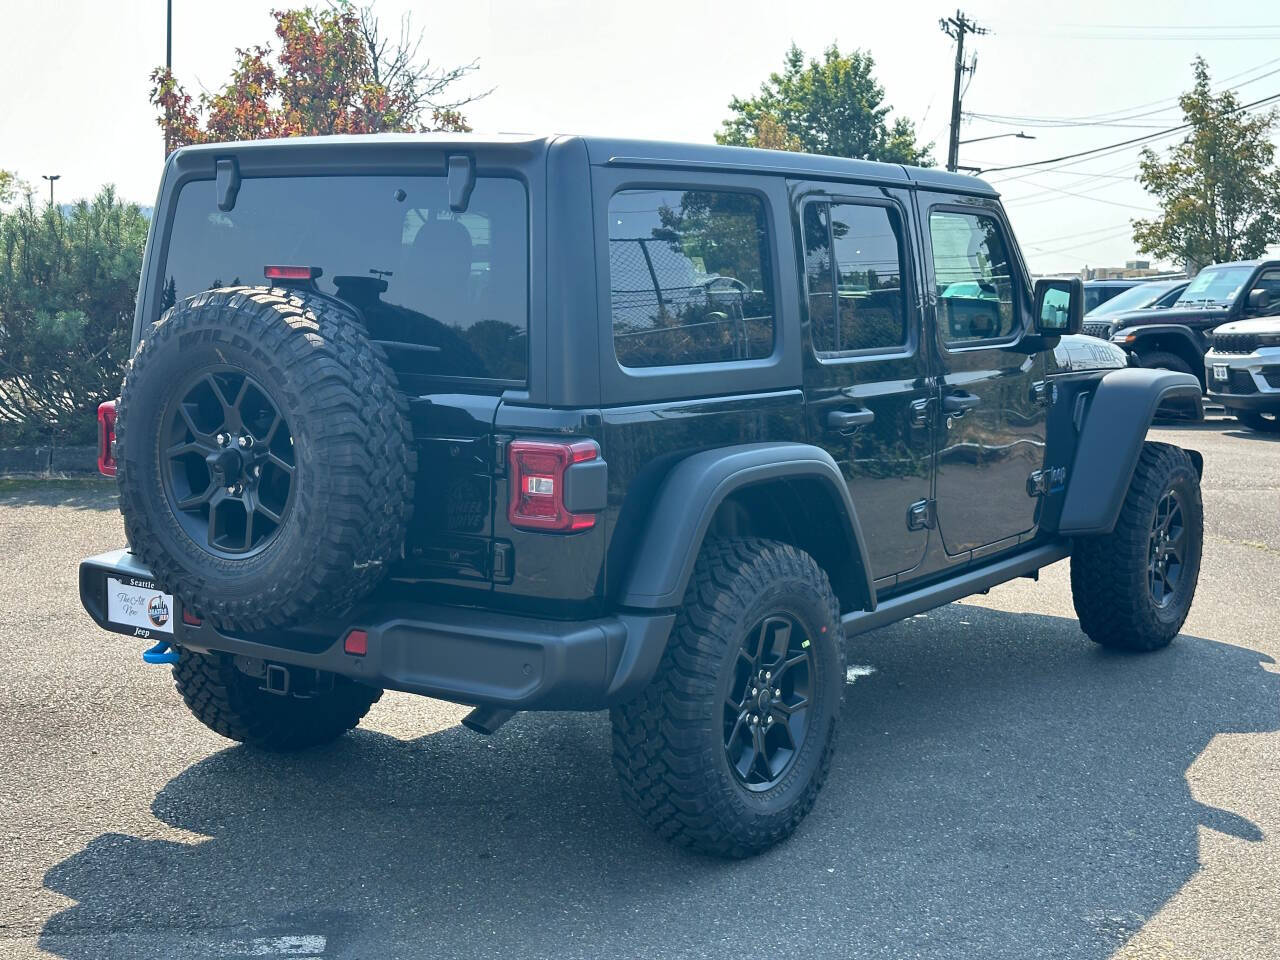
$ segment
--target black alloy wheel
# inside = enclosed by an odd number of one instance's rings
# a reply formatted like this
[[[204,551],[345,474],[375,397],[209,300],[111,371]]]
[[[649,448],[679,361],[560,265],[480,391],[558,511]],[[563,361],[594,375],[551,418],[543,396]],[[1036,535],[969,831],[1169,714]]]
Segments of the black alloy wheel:
[[[1150,535],[1148,567],[1148,582],[1152,598],[1158,607],[1166,607],[1173,602],[1183,570],[1187,538],[1186,527],[1181,503],[1177,490],[1171,489],[1164,494],[1157,506]]]
[[[251,557],[268,548],[282,528],[293,500],[296,465],[290,428],[267,389],[252,376],[231,366],[203,370],[176,392],[163,421],[165,433],[160,455],[162,484],[180,526],[197,545],[217,557],[235,559]]]
[[[724,744],[729,766],[741,784],[751,791],[769,790],[786,776],[804,744],[815,669],[810,641],[799,622],[789,615],[768,615],[748,631],[739,650],[729,693],[724,702]]]

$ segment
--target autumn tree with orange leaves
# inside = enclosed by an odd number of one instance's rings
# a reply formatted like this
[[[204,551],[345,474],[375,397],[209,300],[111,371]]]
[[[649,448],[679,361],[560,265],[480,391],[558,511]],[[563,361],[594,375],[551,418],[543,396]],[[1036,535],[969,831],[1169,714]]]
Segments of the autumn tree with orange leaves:
[[[157,121],[165,133],[166,153],[186,144],[296,136],[470,129],[460,109],[478,97],[450,97],[453,84],[478,68],[475,62],[442,69],[419,57],[423,34],[413,36],[407,16],[401,23],[399,36],[387,38],[371,10],[340,2],[327,9],[273,10],[278,51],[270,43],[237,49],[237,63],[227,84],[218,92],[193,99],[164,67],[153,70],[150,101],[159,112]]]

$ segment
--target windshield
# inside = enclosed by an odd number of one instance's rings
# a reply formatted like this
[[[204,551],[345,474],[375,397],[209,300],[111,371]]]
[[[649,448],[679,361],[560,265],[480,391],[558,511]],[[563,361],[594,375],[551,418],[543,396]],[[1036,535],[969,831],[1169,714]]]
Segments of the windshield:
[[[1252,266],[1232,266],[1219,268],[1205,268],[1190,283],[1178,301],[1178,305],[1198,305],[1231,304],[1255,270]]]
[[[1145,308],[1152,305],[1171,288],[1169,284],[1157,283],[1143,283],[1122,292],[1091,310],[1088,315],[1092,317],[1105,316],[1125,311]]]
[[[271,264],[319,267],[323,272],[316,284],[322,292],[340,297],[362,310],[371,336],[390,353],[394,368],[407,365],[419,374],[523,382],[527,377],[528,203],[523,185],[513,179],[478,177],[465,212],[451,210],[445,177],[405,176],[245,178],[230,212],[217,209],[214,181],[191,181],[180,190],[169,240],[162,293],[153,309],[153,320],[176,301],[217,286],[265,283],[263,269]]]
[[[1086,314],[1093,312],[1101,305],[1113,299],[1130,288],[1116,285],[1087,285],[1085,287],[1085,310]]]

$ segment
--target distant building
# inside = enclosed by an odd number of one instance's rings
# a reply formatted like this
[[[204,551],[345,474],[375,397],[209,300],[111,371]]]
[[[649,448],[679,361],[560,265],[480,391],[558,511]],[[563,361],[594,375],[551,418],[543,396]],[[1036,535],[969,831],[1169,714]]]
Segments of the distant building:
[[[1150,260],[1126,260],[1124,267],[1084,267],[1079,274],[1084,280],[1096,280],[1151,277],[1164,276],[1182,276],[1181,272],[1152,268]]]

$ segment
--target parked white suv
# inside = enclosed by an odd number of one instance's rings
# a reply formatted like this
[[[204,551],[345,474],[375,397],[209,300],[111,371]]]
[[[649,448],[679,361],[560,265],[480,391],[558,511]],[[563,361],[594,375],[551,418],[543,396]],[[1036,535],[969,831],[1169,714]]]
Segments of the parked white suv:
[[[1214,329],[1211,348],[1205,355],[1207,388],[1210,398],[1219,402],[1244,425],[1259,431],[1280,432],[1280,314],[1228,322]]]

